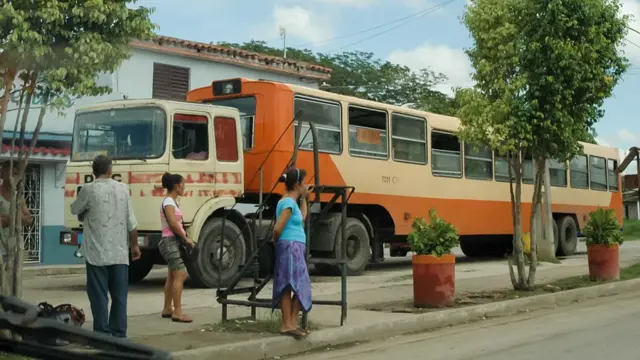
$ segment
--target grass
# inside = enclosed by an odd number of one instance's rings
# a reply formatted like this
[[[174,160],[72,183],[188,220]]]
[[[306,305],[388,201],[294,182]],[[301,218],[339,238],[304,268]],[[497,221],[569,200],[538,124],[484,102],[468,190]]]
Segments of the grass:
[[[640,240],[640,220],[626,220],[624,221],[623,230],[623,235],[625,240],[629,241],[636,240]]]
[[[258,333],[279,334],[282,320],[281,313],[275,312],[270,316],[262,319],[258,319],[254,321],[249,319],[237,320],[231,320],[227,322],[222,322],[214,325],[213,329],[214,331],[229,332]],[[308,320],[308,329],[312,331],[319,329],[312,321]]]
[[[564,278],[548,283],[535,286],[532,290],[526,291],[518,291],[511,289],[496,290],[464,293],[457,296],[453,304],[448,308],[457,308],[527,297],[593,286],[605,283],[590,281],[588,275]],[[412,302],[403,301],[399,302],[380,304],[367,309],[373,311],[403,313],[422,313],[444,310],[447,308],[435,309],[419,309],[414,307]],[[640,278],[640,263],[625,268],[621,268],[620,275],[620,281]]]

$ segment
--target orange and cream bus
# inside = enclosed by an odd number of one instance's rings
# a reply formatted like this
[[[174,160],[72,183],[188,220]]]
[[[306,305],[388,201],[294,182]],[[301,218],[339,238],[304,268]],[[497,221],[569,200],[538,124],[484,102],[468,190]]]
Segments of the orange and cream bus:
[[[295,127],[302,126],[297,166],[312,172],[313,162],[308,122],[313,122],[317,128],[319,151],[320,185],[355,186],[356,191],[348,203],[347,248],[348,268],[351,273],[361,272],[370,260],[379,261],[383,258],[382,243],[391,243],[391,256],[403,256],[407,254],[406,238],[414,218],[428,215],[429,208],[435,208],[438,214],[455,225],[461,236],[461,248],[467,256],[503,255],[510,248],[512,227],[507,163],[487,148],[469,146],[455,137],[460,121],[455,118],[277,82],[240,79],[214,81],[211,86],[192,90],[186,100],[236,108],[240,113],[244,155],[244,195],[240,202],[257,205],[259,193],[275,186],[270,211],[284,190],[277,180],[292,156]],[[599,207],[614,208],[621,221],[622,205],[619,174],[615,171],[619,157],[617,149],[584,143],[584,154],[567,163],[551,162],[551,177],[554,226],[558,254],[571,256],[576,250],[578,236],[586,221],[588,212]],[[311,255],[334,257],[341,247],[337,243],[337,227],[329,223],[325,229],[319,229],[312,234]],[[533,162],[525,157],[523,196],[523,220],[529,217],[533,177]],[[256,175],[266,157],[261,184]],[[529,221],[523,221],[524,231],[529,231]],[[326,266],[316,266],[322,270],[333,270]],[[274,145],[274,152],[267,156]]]

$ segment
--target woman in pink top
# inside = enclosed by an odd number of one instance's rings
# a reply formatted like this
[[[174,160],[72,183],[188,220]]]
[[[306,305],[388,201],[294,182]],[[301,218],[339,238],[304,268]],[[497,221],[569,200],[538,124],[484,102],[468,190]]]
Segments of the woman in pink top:
[[[185,183],[184,178],[178,174],[173,174],[165,173],[162,178],[162,185],[168,192],[167,197],[163,200],[160,211],[160,215],[162,231],[162,238],[159,244],[159,249],[162,256],[168,265],[168,276],[164,288],[164,307],[162,313],[162,318],[170,318],[175,322],[189,323],[193,320],[182,312],[181,300],[184,282],[187,277],[186,268],[181,255],[180,244],[180,238],[184,239],[191,247],[195,246],[194,242],[188,238],[187,234],[182,224],[183,213],[179,208],[176,201],[178,196],[184,195]]]

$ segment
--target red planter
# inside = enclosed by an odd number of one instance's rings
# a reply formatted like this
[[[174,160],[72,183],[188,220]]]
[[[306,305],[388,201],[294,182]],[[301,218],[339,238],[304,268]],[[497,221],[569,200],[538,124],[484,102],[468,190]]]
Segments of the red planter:
[[[590,281],[604,281],[619,280],[620,276],[619,257],[619,247],[617,244],[609,247],[604,245],[594,245],[587,245],[589,272]]]
[[[439,258],[431,255],[414,255],[412,259],[413,271],[414,306],[418,307],[444,307],[453,303],[455,296],[455,255],[449,254]]]

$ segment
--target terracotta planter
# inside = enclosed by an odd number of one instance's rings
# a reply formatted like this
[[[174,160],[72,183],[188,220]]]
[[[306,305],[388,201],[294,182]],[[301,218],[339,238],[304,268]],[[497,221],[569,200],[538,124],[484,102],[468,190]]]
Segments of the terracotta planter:
[[[414,255],[412,259],[413,271],[414,306],[418,307],[444,307],[453,303],[455,296],[455,257],[452,253],[439,258],[431,255]]]
[[[604,281],[619,280],[620,276],[619,257],[619,247],[617,244],[609,247],[602,245],[594,245],[587,245],[589,272],[590,281]]]

